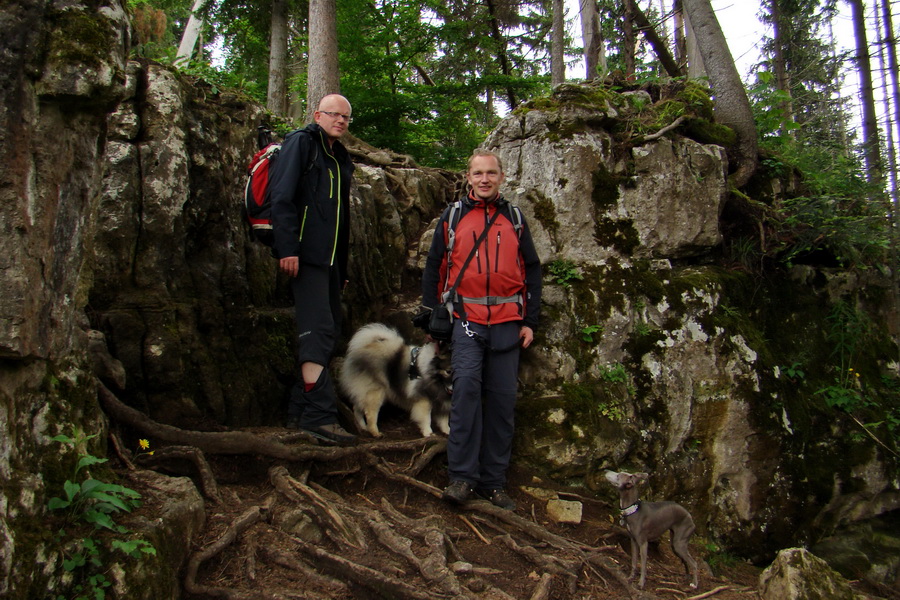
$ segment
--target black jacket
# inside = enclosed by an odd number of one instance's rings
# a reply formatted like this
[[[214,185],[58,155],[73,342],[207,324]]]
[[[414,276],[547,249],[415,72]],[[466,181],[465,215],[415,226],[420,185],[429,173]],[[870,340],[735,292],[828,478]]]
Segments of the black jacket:
[[[343,282],[347,278],[347,264],[349,244],[349,208],[350,188],[354,166],[345,147],[337,140],[329,147],[325,133],[317,124],[311,124],[301,130],[295,130],[287,135],[278,156],[271,168],[269,184],[271,197],[275,255],[279,258],[298,256],[302,264],[321,266],[337,265]]]

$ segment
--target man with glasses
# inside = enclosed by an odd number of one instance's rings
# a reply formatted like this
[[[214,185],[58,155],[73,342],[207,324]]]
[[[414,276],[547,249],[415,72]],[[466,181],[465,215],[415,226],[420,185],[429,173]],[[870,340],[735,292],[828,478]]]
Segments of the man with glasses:
[[[515,510],[515,503],[505,490],[514,432],[514,410],[516,402],[519,350],[532,344],[538,323],[541,295],[541,266],[529,228],[517,208],[509,205],[499,192],[505,178],[500,157],[493,152],[477,150],[469,160],[466,177],[470,192],[456,205],[458,215],[453,217],[454,207],[446,208],[437,224],[423,274],[423,305],[430,308],[448,299],[453,302],[454,319],[451,337],[453,384],[447,453],[450,485],[443,491],[442,498],[454,504],[462,504],[476,494],[507,510]],[[453,298],[446,298],[454,289]]]
[[[357,439],[338,424],[337,399],[328,368],[341,328],[341,291],[348,280],[347,268],[349,241],[349,193],[354,166],[346,149],[339,140],[352,120],[352,109],[348,99],[332,93],[321,100],[314,114],[314,123],[288,134],[270,171],[270,184],[275,253],[281,271],[290,276],[298,336],[298,355],[301,376],[292,388],[288,406],[287,428],[302,430],[327,443],[348,444]]]

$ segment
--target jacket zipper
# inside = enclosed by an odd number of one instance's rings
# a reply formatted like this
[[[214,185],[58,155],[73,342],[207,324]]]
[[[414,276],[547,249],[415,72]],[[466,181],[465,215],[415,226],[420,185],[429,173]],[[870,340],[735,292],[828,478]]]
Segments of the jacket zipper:
[[[306,222],[307,218],[308,206],[304,206],[303,216],[301,222],[300,232],[299,234],[298,241],[302,240]]]
[[[479,249],[475,246],[475,258],[477,266],[478,271],[479,275],[482,271],[482,267],[480,259],[480,253]],[[472,232],[473,238],[473,244],[477,242],[477,237],[474,231]]]
[[[494,273],[499,272],[499,258],[501,243],[501,233],[502,232],[498,231],[497,236],[497,243],[495,253],[495,262]]]
[[[330,188],[329,193],[331,198],[336,200],[335,227],[330,265],[334,265],[337,249],[340,223],[341,201],[341,196],[340,191],[341,187],[340,174],[340,166],[336,158],[330,151],[324,142],[324,138],[322,138],[322,146],[326,153],[335,163],[335,171],[329,170]],[[336,186],[335,191],[335,172],[337,177]]]
[[[489,243],[487,237],[489,234],[489,230],[485,236],[485,247],[487,251],[486,256],[486,290],[485,297],[490,296],[490,292],[491,288],[490,279],[489,250]],[[485,203],[485,229],[489,228],[490,223],[489,214],[489,206]],[[490,328],[491,323],[492,309],[490,305],[487,305],[487,319],[486,317],[487,324]],[[499,208],[495,208],[495,210],[499,210]]]

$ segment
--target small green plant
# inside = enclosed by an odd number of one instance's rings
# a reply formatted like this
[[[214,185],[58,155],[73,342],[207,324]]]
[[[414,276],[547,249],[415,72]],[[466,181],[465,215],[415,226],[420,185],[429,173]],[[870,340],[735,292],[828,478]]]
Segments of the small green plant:
[[[778,367],[778,371],[786,376],[789,380],[794,381],[805,379],[805,372],[803,371],[799,362],[795,362],[789,366],[782,366]]]
[[[602,333],[603,329],[601,325],[590,325],[582,327],[581,332],[581,339],[586,342],[591,343],[595,343],[594,334],[598,333]]]
[[[105,574],[105,560],[111,551],[120,552],[133,558],[156,554],[156,550],[149,542],[139,539],[123,539],[131,532],[114,521],[114,514],[128,512],[140,506],[140,493],[121,485],[104,482],[91,476],[90,467],[104,463],[108,460],[88,453],[86,449],[87,442],[97,436],[75,432],[73,437],[59,435],[51,439],[75,450],[78,456],[72,479],[67,479],[63,485],[64,497],[53,497],[48,502],[48,510],[62,512],[63,525],[56,534],[56,540],[61,546],[64,555],[63,566],[66,571],[75,574],[74,592],[76,600],[88,599],[101,600],[106,597],[106,590],[111,584]],[[88,534],[68,533],[87,530]],[[105,531],[113,535],[99,535]],[[64,596],[58,596],[56,600],[64,600]]]
[[[729,568],[735,565],[739,560],[736,556],[721,548],[714,541],[706,541],[703,545],[706,552],[706,561],[713,573],[717,575],[721,574],[722,570]]]
[[[558,284],[566,288],[571,287],[573,280],[583,280],[583,276],[580,270],[573,262],[568,260],[559,259],[552,262],[548,268],[551,274],[555,279]]]
[[[601,367],[600,377],[604,380],[611,383],[627,383],[628,378],[626,369],[621,363]]]

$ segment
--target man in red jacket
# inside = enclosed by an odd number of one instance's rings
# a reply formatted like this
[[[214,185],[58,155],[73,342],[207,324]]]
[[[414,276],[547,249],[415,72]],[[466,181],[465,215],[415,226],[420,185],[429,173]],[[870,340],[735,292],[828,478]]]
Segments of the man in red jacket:
[[[503,200],[499,190],[505,178],[499,157],[492,152],[476,151],[469,161],[466,177],[471,191],[460,203],[458,222],[450,224],[451,208],[445,210],[437,225],[423,275],[423,304],[431,309],[444,300],[462,272],[462,277],[453,298],[454,316],[452,339],[453,392],[448,445],[448,470],[450,485],[444,490],[443,499],[461,505],[475,493],[508,510],[516,506],[505,490],[514,432],[514,408],[516,404],[519,351],[532,343],[538,322],[541,293],[541,265],[528,227],[516,209]],[[472,259],[463,267],[471,253]]]

